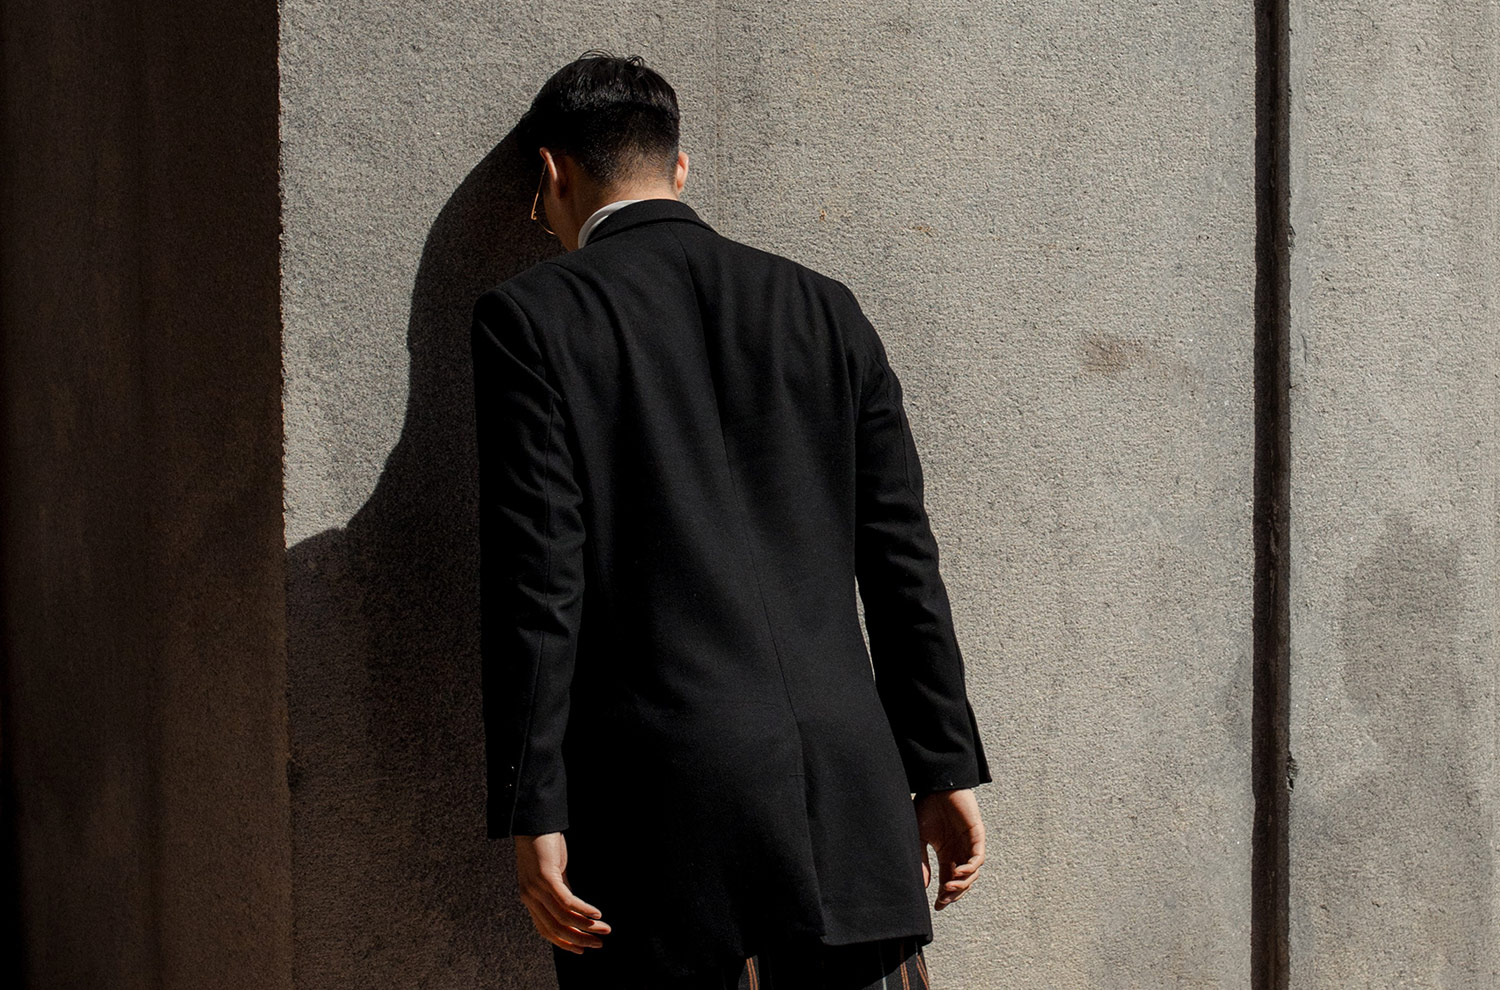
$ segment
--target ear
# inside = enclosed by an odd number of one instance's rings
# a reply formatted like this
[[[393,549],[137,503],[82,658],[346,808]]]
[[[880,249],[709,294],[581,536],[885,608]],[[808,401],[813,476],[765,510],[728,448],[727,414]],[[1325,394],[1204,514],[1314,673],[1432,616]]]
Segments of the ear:
[[[555,195],[561,196],[565,182],[565,178],[559,158],[548,148],[544,146],[539,149],[539,154],[543,160],[546,173],[547,185],[553,190]]]
[[[676,191],[680,194],[685,183],[689,167],[689,157],[686,152],[680,151],[677,160],[676,172],[674,179],[674,184]]]

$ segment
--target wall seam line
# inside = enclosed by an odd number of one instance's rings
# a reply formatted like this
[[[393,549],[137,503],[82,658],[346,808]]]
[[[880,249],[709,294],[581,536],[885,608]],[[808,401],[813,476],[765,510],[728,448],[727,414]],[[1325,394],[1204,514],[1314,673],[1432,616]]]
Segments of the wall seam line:
[[[1290,712],[1290,320],[1292,230],[1290,220],[1290,39],[1289,0],[1255,0],[1255,156],[1254,447],[1252,534],[1254,548],[1252,607],[1253,666],[1251,767],[1254,808],[1251,849],[1251,990],[1288,990],[1290,974],[1289,930]]]

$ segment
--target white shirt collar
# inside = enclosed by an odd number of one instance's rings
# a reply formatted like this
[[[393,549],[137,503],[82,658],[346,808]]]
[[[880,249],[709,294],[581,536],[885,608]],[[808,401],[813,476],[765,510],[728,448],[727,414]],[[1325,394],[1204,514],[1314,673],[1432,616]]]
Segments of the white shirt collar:
[[[578,248],[583,247],[595,226],[604,218],[620,208],[629,204],[642,201],[641,199],[624,199],[611,202],[601,207],[595,211],[585,220],[580,229],[578,237]]]

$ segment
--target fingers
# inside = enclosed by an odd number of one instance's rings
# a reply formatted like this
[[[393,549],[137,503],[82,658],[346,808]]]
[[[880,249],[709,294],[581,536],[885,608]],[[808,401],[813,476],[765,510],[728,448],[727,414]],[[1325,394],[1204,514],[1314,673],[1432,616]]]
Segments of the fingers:
[[[950,872],[941,885],[939,895],[934,904],[935,910],[940,910],[959,898],[967,891],[977,877],[977,865],[963,864]]]
[[[939,911],[964,894],[972,884],[985,857],[985,841],[984,828],[972,789],[959,789],[927,793],[916,798],[919,829],[923,842],[932,846],[938,858],[940,886],[934,906]],[[926,871],[924,850],[924,887],[930,887],[930,874]]]
[[[552,891],[559,907],[582,919],[586,922],[598,919],[603,915],[598,908],[583,900],[573,893],[567,882],[566,871],[564,871],[561,883],[554,884]],[[604,931],[608,931],[610,926],[600,921]]]
[[[542,936],[565,950],[581,954],[584,948],[600,948],[604,944],[598,936],[610,932],[610,926],[600,919],[598,909],[574,895],[560,878],[540,877],[535,883],[522,887],[521,898],[531,913],[535,927]]]
[[[586,948],[600,948],[603,944],[598,936],[610,932],[610,926],[602,920],[600,909],[573,894],[567,879],[567,851],[565,837],[559,832],[516,837],[517,867],[520,897],[530,913],[538,933],[558,947],[579,954]]]
[[[935,910],[940,910],[959,898],[967,891],[977,877],[977,865],[969,869],[966,864],[948,873],[940,887],[939,895],[934,904]],[[958,872],[967,868],[967,872]]]
[[[954,866],[954,876],[966,876],[976,873],[985,860],[985,836],[982,824],[976,824],[969,832],[970,857],[965,861]]]
[[[551,897],[546,895],[523,894],[522,899],[530,911],[535,928],[543,937],[564,949],[580,955],[585,948],[600,948],[604,944],[598,936],[609,931],[607,924],[601,921],[582,918],[561,909]]]
[[[526,905],[532,918],[535,929],[543,938],[562,949],[581,955],[588,945],[572,940],[583,938],[576,931],[559,925],[554,917],[548,912],[526,900]]]
[[[985,860],[985,843],[982,825],[977,825],[969,830],[967,846],[969,855],[967,859],[961,862],[945,856],[940,849],[941,880],[940,891],[934,906],[936,910],[940,910],[959,898],[967,891],[977,877],[979,869]]]

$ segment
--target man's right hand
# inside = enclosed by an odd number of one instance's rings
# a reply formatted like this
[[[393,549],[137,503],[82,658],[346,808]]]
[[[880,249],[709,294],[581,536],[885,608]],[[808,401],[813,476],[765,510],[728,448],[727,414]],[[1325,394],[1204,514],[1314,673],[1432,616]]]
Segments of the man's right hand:
[[[940,891],[934,905],[935,910],[941,910],[964,894],[973,882],[985,858],[985,837],[977,800],[971,787],[933,792],[916,796],[915,805],[921,842],[921,855],[924,886],[931,886],[931,873],[927,857],[927,846],[933,847],[939,865]]]
[[[564,949],[581,955],[585,947],[600,948],[604,944],[597,936],[611,931],[598,909],[574,895],[568,885],[566,872],[567,854],[565,837],[561,831],[532,836],[514,835],[520,898],[530,912],[537,931],[547,940]]]

